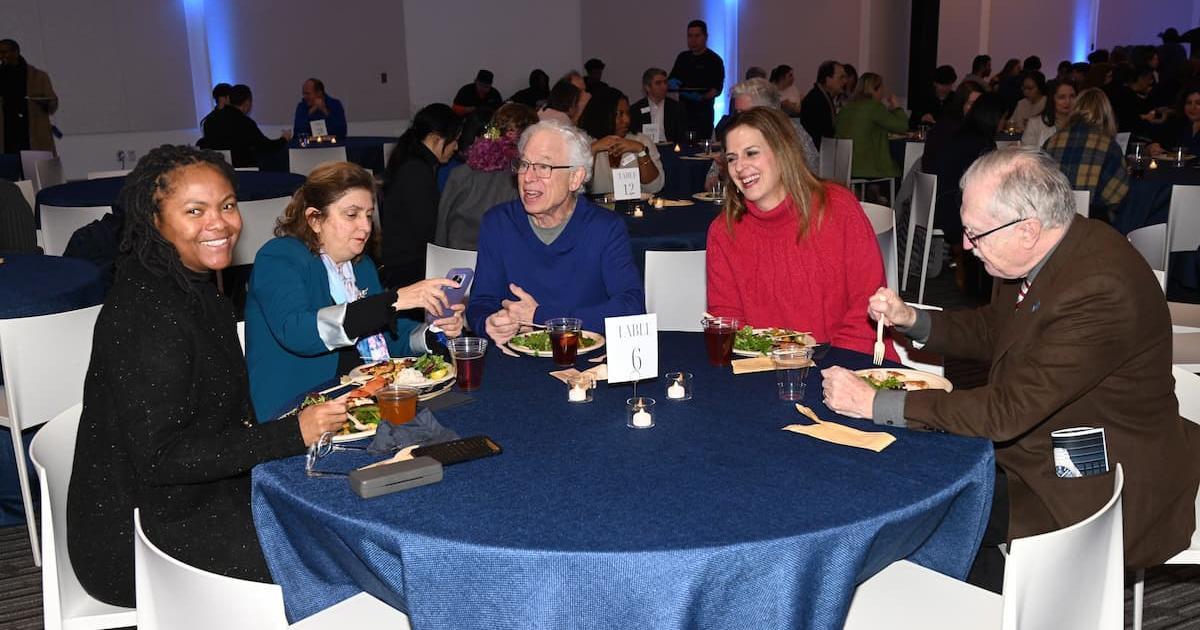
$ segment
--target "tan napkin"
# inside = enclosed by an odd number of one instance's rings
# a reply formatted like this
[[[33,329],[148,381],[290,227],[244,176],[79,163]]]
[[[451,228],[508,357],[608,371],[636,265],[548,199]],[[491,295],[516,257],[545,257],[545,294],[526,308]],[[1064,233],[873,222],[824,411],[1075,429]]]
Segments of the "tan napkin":
[[[549,375],[557,379],[567,385],[569,378],[583,374],[591,374],[596,381],[600,381],[607,380],[608,372],[607,364],[601,364],[581,372],[574,368],[549,372]]]
[[[677,200],[656,198],[655,205],[657,207],[657,202],[661,200],[662,204],[662,207],[681,207],[694,205],[694,202],[690,200]]]
[[[820,420],[811,409],[800,404],[796,404],[797,410],[812,420],[817,424],[809,425],[794,424],[783,427],[784,430],[806,435],[828,442],[880,452],[895,441],[895,436],[882,432],[866,432],[839,424]]]
[[[749,358],[737,359],[731,361],[732,370],[735,375],[768,371],[774,370],[774,362],[770,357],[762,356]],[[805,366],[796,366],[799,367],[810,367],[815,365],[810,359]]]

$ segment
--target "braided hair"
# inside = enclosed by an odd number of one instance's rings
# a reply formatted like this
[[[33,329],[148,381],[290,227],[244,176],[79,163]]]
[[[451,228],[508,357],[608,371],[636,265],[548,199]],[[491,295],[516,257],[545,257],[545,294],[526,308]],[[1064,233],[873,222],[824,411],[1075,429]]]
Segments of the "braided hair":
[[[127,177],[120,193],[120,202],[125,215],[120,254],[127,256],[122,259],[122,264],[132,258],[158,277],[170,277],[183,290],[190,295],[195,295],[189,276],[174,245],[164,238],[155,224],[155,218],[159,215],[161,200],[170,193],[175,181],[175,170],[197,164],[206,164],[225,177],[236,191],[236,174],[220,153],[185,145],[163,145],[148,152]]]

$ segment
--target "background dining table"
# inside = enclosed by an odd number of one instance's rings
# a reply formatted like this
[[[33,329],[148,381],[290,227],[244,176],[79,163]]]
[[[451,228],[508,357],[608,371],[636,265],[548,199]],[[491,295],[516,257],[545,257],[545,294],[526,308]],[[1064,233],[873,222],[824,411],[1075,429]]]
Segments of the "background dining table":
[[[668,401],[663,378],[641,382],[637,393],[655,398],[653,429],[628,429],[625,407],[632,386],[600,384],[591,404],[568,403],[566,386],[546,374],[554,368],[550,360],[488,353],[482,383],[471,403],[436,412],[440,422],[463,436],[487,434],[505,449],[501,455],[447,467],[442,482],[364,501],[351,492],[344,478],[307,478],[302,456],[257,465],[252,474],[252,510],[268,566],[282,588],[289,620],[299,620],[363,590],[408,613],[415,628],[840,628],[856,584],[903,557],[951,576],[963,579],[981,540],[992,496],[994,455],[987,440],[887,428],[836,416],[820,403],[820,371],[810,370],[805,403],[823,417],[866,430],[892,432],[898,439],[882,453],[838,445],[781,430],[786,424],[808,423],[790,403],[778,400],[772,372],[733,376],[729,367],[708,366],[700,333],[661,333],[659,370],[694,373],[692,401]],[[322,470],[348,471],[376,459],[360,451],[335,451],[318,462]],[[818,364],[866,368],[870,357],[834,348]]]
[[[299,137],[293,137],[286,149],[259,155],[258,159],[261,170],[268,172],[289,172],[289,154],[287,149],[312,149],[338,147],[345,147],[348,161],[359,165],[376,173],[383,173],[387,158],[384,154],[384,144],[397,142],[397,138],[388,136],[348,136],[340,138],[337,143],[312,143],[302,148]]]
[[[687,198],[691,195],[705,190],[705,180],[714,160],[704,157],[702,146],[685,143],[677,145],[669,143],[658,143],[657,147],[662,162],[664,174],[664,187],[656,194],[668,198]],[[675,146],[681,147],[679,153],[674,150]]]
[[[613,209],[622,214],[628,230],[634,261],[639,271],[644,274],[645,253],[649,250],[672,251],[694,251],[706,249],[708,228],[721,211],[721,206],[717,203],[696,200],[683,196],[685,201],[692,201],[692,205],[657,208],[647,203],[639,203],[643,211],[642,217],[634,216],[632,210],[635,204],[631,202],[618,202]]]
[[[105,281],[100,268],[85,259],[37,254],[11,254],[0,252],[3,261],[0,265],[0,319],[27,317],[70,311],[102,303],[105,293]]]

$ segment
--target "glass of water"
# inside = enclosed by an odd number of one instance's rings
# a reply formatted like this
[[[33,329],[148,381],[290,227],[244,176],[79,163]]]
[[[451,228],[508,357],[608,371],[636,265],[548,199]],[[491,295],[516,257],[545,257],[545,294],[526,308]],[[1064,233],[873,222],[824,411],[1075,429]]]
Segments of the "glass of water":
[[[782,344],[769,352],[774,365],[777,384],[778,396],[780,400],[793,401],[801,401],[804,397],[806,386],[805,382],[811,365],[812,348],[796,344]]]

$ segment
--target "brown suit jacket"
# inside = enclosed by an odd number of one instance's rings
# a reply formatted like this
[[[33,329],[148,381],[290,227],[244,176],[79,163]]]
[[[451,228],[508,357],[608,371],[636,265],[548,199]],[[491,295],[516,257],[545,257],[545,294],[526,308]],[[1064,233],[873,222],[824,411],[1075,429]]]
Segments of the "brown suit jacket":
[[[1036,278],[1020,308],[1014,308],[1020,281],[996,282],[990,305],[971,311],[933,312],[928,350],[992,363],[986,386],[953,392],[923,391],[907,395],[905,414],[914,428],[923,425],[957,434],[986,437],[995,443],[997,463],[1008,473],[1011,538],[1035,535],[1074,524],[1098,510],[1112,493],[1111,474],[1072,480],[1055,476],[1050,433],[1067,427],[1092,426],[1104,427],[1110,470],[1123,463],[1126,479],[1123,501],[1126,565],[1131,568],[1154,566],[1188,546],[1195,524],[1194,507],[1200,475],[1200,427],[1180,417],[1171,374],[1171,322],[1165,299],[1147,264],[1120,234],[1100,222],[1077,217]]]
[[[31,150],[55,151],[55,144],[53,135],[51,131],[50,115],[57,111],[59,104],[58,97],[54,91],[49,77],[47,73],[31,65],[27,65],[27,96],[37,100],[30,100],[28,107],[30,146]],[[0,147],[3,147],[3,128],[0,126]],[[0,107],[3,107],[3,102],[0,98]]]

